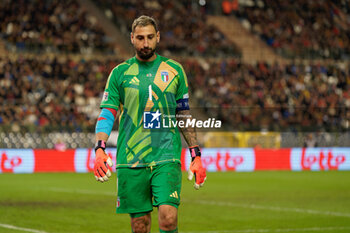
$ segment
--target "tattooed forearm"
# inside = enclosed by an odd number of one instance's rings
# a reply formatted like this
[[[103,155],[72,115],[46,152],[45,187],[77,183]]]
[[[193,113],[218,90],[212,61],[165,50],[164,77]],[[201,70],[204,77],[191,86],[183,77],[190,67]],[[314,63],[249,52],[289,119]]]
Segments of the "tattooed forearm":
[[[195,146],[198,145],[197,137],[196,132],[194,127],[185,127],[181,128],[180,126],[180,129],[189,147]],[[182,110],[177,113],[177,121],[181,121],[179,120],[186,122],[188,118],[190,121],[192,118],[191,113],[190,115],[190,110]]]

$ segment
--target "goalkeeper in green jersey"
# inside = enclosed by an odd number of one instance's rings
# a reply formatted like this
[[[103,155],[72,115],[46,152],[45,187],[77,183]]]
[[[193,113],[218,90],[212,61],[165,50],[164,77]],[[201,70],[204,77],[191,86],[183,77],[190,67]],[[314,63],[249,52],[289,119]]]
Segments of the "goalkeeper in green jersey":
[[[129,213],[131,220],[132,232],[150,232],[151,222],[151,212],[154,206],[158,208],[160,232],[177,232],[177,209],[180,203],[181,183],[182,174],[180,161],[181,151],[181,142],[179,130],[174,124],[165,124],[163,123],[181,119],[186,121],[190,116],[188,100],[188,87],[186,75],[181,65],[173,60],[161,56],[155,52],[160,36],[155,20],[147,16],[142,16],[134,20],[132,27],[131,40],[136,52],[135,56],[120,64],[112,70],[108,78],[100,107],[102,110],[96,124],[96,137],[94,173],[97,180],[102,182],[107,181],[111,174],[112,161],[105,153],[106,142],[112,129],[118,109],[120,112],[119,133],[117,145],[117,184],[118,192],[116,213]],[[194,187],[197,189],[203,185],[206,178],[206,173],[201,162],[201,153],[197,142],[195,130],[191,128],[180,129],[189,146],[192,159],[189,171],[189,179],[195,178]]]

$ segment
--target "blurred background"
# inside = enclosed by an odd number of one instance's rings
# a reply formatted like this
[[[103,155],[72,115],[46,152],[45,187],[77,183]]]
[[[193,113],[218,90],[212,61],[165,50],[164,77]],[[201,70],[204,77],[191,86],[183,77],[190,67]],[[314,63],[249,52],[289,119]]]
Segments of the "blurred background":
[[[0,148],[54,148],[56,144],[68,148],[88,148],[94,146],[94,129],[105,84],[109,73],[117,64],[135,55],[129,40],[132,21],[142,14],[153,16],[159,23],[161,38],[157,53],[180,62],[187,73],[191,94],[192,115],[203,118],[214,117],[223,121],[221,132],[199,132],[200,145],[206,147],[252,147],[273,148],[315,146],[350,146],[350,70],[349,66],[350,52],[350,15],[349,0],[322,1],[242,0],[215,1],[211,0],[151,0],[147,1],[125,0],[69,0],[65,1],[51,0],[0,0]],[[115,146],[118,125],[108,145]]]
[[[95,124],[100,111],[99,106],[109,73],[117,65],[135,54],[130,41],[131,24],[136,17],[144,14],[152,16],[158,21],[161,37],[157,53],[181,62],[188,77],[192,116],[201,119],[215,118],[222,121],[221,129],[197,129],[203,165],[208,170],[208,180],[200,191],[194,191],[192,182],[186,180],[190,157],[184,142],[181,157],[183,176],[178,230],[185,233],[241,232],[289,232],[350,233],[350,62],[350,5],[348,0],[124,0],[0,0],[0,232],[81,233],[130,232],[130,219],[128,215],[114,215],[117,197],[115,172],[108,183],[97,183],[92,173],[94,164]],[[108,142],[106,152],[116,164],[117,121]],[[158,230],[156,207],[151,221],[153,233]]]

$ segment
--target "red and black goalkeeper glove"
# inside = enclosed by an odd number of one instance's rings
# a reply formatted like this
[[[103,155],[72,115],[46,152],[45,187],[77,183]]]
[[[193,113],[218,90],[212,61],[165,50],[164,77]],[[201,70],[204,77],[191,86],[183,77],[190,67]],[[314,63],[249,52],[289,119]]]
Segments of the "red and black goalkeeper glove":
[[[192,161],[190,165],[190,167],[188,171],[188,179],[191,180],[193,179],[193,175],[195,177],[195,181],[194,188],[198,190],[199,188],[203,186],[206,179],[206,172],[205,168],[203,168],[201,160],[201,153],[199,147],[200,146],[194,146],[189,148]]]
[[[94,173],[96,180],[101,182],[108,181],[108,179],[111,175],[111,168],[113,165],[111,158],[105,153],[105,142],[101,140],[100,140],[96,143],[95,152],[94,172]]]

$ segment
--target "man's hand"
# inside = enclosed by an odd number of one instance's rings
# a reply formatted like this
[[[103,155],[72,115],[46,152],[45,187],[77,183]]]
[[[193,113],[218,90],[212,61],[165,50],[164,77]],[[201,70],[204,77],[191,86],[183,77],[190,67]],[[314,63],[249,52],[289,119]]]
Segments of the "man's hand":
[[[94,169],[94,173],[96,180],[101,182],[108,181],[108,179],[111,175],[111,172],[110,167],[114,166],[113,165],[111,158],[106,154],[104,150],[105,146],[103,148],[101,145],[97,145],[95,149],[95,156]],[[100,141],[97,143],[101,144]],[[102,144],[105,145],[104,141]]]
[[[200,150],[198,146],[193,147],[189,148],[192,160],[190,167],[188,171],[188,179],[191,180],[193,179],[193,175],[195,177],[195,181],[194,188],[198,190],[199,188],[203,186],[206,179],[206,172],[205,168],[203,168],[201,160],[201,154]]]

